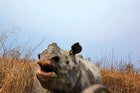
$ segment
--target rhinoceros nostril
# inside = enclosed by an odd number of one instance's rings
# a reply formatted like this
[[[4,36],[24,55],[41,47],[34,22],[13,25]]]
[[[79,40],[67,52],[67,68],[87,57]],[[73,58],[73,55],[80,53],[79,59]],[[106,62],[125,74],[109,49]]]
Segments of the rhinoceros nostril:
[[[51,61],[54,62],[59,62],[60,59],[59,56],[55,56],[51,58]]]

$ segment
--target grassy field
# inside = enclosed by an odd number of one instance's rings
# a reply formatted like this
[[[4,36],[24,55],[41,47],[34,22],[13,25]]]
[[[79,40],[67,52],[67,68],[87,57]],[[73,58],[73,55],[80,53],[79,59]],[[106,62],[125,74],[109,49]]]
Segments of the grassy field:
[[[14,49],[14,51],[9,53],[7,49],[3,48],[4,47],[4,43],[6,38],[6,34],[2,34],[4,33],[0,34],[0,51],[2,51],[0,55],[0,93],[31,93],[31,92],[33,89],[34,78],[35,76],[32,68],[36,65],[32,65],[34,64],[34,61],[30,60],[30,55],[26,55],[25,57],[21,58],[19,57],[19,53],[21,52],[23,52],[18,49]],[[107,62],[104,62],[105,58],[104,59],[96,63],[99,67],[100,67],[103,79],[103,84],[107,86],[109,89],[113,91],[113,93],[140,93],[140,70],[138,69],[136,70],[132,64],[128,62],[128,63],[123,62],[117,63],[115,64],[113,61],[113,65],[107,65]],[[123,65],[120,65],[121,64]]]
[[[21,93],[30,93],[31,89],[32,90],[34,74],[33,74],[30,62],[25,59],[20,60],[15,58],[12,58],[0,57],[0,69],[1,67],[0,74],[0,93],[18,93],[16,92]]]
[[[102,69],[101,71],[103,78],[103,83],[111,90],[115,93],[140,93],[140,74],[137,73],[132,71],[129,72],[129,70],[127,71],[116,71],[113,69],[106,70]]]

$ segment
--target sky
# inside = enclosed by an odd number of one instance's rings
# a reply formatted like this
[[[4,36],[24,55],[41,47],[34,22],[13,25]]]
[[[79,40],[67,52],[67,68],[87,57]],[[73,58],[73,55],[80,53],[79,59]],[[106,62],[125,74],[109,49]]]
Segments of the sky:
[[[45,41],[35,50],[34,55],[35,59],[37,54],[41,52],[47,48],[48,44],[55,42],[62,48],[66,50],[69,50],[72,44],[79,41],[83,48],[82,54],[85,58],[89,57],[94,60],[94,59],[98,59],[106,54],[111,55],[112,49],[113,47],[116,58],[123,58],[121,57],[127,58],[129,54],[134,64],[140,64],[140,0],[0,0],[0,31],[6,31],[10,29],[14,29],[16,31],[18,39],[18,45],[24,45],[27,41],[30,47],[34,47],[45,38]]]

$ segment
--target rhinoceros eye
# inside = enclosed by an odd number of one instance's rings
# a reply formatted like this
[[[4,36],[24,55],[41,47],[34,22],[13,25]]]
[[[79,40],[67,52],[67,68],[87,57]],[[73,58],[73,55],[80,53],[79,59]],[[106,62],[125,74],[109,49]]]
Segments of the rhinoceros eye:
[[[66,61],[66,64],[69,64],[69,61]]]
[[[38,59],[40,59],[40,54],[38,54]]]

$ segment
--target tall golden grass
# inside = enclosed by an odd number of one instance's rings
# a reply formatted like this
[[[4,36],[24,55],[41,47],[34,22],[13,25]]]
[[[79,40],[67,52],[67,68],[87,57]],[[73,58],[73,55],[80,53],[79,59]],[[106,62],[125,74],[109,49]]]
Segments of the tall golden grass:
[[[34,62],[28,58],[30,58],[30,55],[26,55],[25,57],[21,58],[20,59],[19,54],[22,52],[18,49],[14,49],[17,51],[11,52],[9,53],[7,49],[3,48],[0,57],[0,93],[31,93],[34,88],[33,86],[34,80],[35,75],[33,70],[34,66]],[[133,65],[130,63],[122,63],[124,64],[122,65],[116,65],[119,64],[123,64],[121,63],[119,63],[111,65],[106,65],[106,63],[102,61],[99,62],[101,63],[97,65],[100,66],[103,79],[103,84],[107,86],[113,93],[140,93],[140,75],[139,71],[135,69]],[[0,37],[0,43],[1,43],[0,47],[3,47],[3,41],[5,41],[5,36],[3,33],[3,38],[1,34]]]
[[[32,72],[30,66],[30,64],[25,59],[21,60],[15,58],[11,58],[1,57],[0,60],[0,69],[1,67],[0,74],[0,93],[29,93],[30,89],[31,90],[33,82],[33,75],[31,74]]]
[[[128,58],[125,59],[115,60],[115,55],[113,51],[112,51],[111,55],[109,57],[105,56],[102,58],[100,58],[102,59],[95,64],[101,68],[101,72],[103,79],[104,86],[105,84],[109,89],[113,91],[113,93],[140,93],[140,67],[138,70],[138,68],[136,69],[134,65],[133,65],[131,61],[132,61],[129,55],[128,54]]]
[[[0,93],[31,93],[33,89],[33,83],[35,82],[34,79],[35,75],[33,69],[35,65],[34,64],[29,58],[30,56],[30,50],[26,53],[21,49],[18,47],[8,47],[12,45],[6,45],[11,43],[9,41],[8,39],[10,34],[15,34],[15,32],[13,31],[7,31],[5,32],[1,32],[0,35]]]
[[[134,72],[120,71],[116,71],[111,69],[107,70],[102,69],[101,71],[103,78],[103,82],[109,89],[113,91],[113,93],[140,93],[140,76],[139,74]]]

